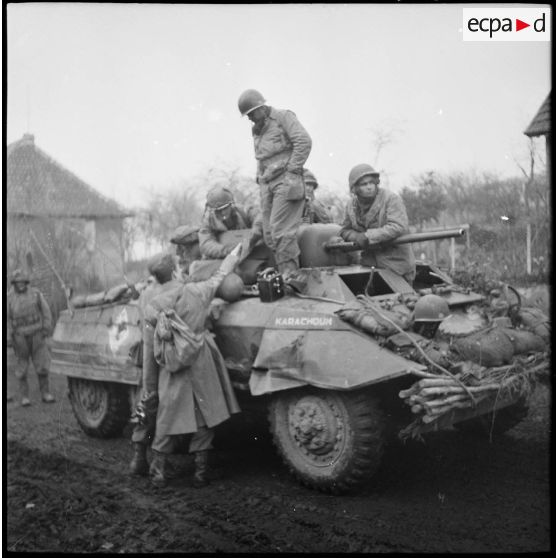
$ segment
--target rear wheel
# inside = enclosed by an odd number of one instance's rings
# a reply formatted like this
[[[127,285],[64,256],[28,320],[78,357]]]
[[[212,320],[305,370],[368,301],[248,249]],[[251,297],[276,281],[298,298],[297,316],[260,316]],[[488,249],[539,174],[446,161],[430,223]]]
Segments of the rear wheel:
[[[130,401],[127,386],[110,382],[96,381],[78,378],[68,377],[69,397],[73,411],[78,423],[85,433],[91,436],[101,438],[120,436],[130,417]]]
[[[279,453],[291,472],[305,485],[327,492],[342,493],[352,490],[371,477],[379,466],[383,452],[384,438],[384,416],[375,399],[368,393],[362,391],[354,392],[337,392],[312,388],[305,388],[276,393],[270,405],[269,415],[272,436]]]
[[[526,398],[522,398],[512,405],[484,415],[453,424],[455,428],[467,434],[489,437],[498,436],[502,435],[506,432],[514,427],[527,417],[529,408]]]

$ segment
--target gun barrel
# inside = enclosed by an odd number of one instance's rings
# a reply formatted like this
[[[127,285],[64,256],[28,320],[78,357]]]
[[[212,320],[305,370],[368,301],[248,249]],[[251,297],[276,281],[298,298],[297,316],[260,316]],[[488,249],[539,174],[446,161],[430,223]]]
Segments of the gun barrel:
[[[452,228],[448,229],[435,231],[425,231],[417,233],[409,233],[401,236],[389,242],[386,242],[385,245],[394,245],[427,241],[458,237],[462,236],[465,232],[465,228]],[[326,251],[333,250],[339,250],[345,252],[355,251],[360,249],[354,242],[338,242],[334,243],[326,242],[323,247]]]
[[[427,231],[416,233],[411,233],[403,235],[395,239],[392,243],[395,244],[400,244],[420,242],[434,240],[458,237],[462,236],[465,232],[465,228],[455,228],[436,231]]]

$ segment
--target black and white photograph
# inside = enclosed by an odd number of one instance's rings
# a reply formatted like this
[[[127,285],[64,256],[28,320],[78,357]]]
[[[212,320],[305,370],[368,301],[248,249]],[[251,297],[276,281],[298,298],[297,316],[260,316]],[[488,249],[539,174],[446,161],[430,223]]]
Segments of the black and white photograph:
[[[555,305],[555,45],[553,5],[542,3],[149,3],[11,2],[4,3],[4,239],[3,478],[4,552],[94,554],[550,553],[555,547],[555,358],[553,352]]]

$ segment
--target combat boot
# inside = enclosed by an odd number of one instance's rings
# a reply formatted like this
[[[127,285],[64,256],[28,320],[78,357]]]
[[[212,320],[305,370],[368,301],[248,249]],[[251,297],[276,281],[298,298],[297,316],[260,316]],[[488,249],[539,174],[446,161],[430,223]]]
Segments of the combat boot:
[[[54,396],[49,392],[49,380],[48,376],[42,375],[39,378],[39,386],[43,402],[50,403],[54,402],[55,400]]]
[[[153,458],[149,470],[149,474],[151,479],[151,483],[158,488],[164,488],[167,484],[168,478],[166,475],[167,455],[153,450]]]
[[[19,379],[19,389],[21,400],[21,406],[25,407],[30,406],[29,393],[29,388],[26,377]]]
[[[193,479],[193,486],[197,488],[203,487],[209,484],[209,452],[210,451],[206,450],[195,452],[194,457],[195,469]]]
[[[149,465],[147,461],[147,448],[145,444],[138,442],[134,442],[133,445],[134,454],[129,466],[130,472],[135,475],[143,476],[147,476],[149,472]]]

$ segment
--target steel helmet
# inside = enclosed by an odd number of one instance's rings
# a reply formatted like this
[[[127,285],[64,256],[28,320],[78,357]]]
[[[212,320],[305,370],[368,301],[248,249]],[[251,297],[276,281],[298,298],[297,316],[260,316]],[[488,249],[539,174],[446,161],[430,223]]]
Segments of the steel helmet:
[[[359,179],[363,177],[368,175],[375,176],[379,176],[379,172],[378,172],[369,164],[365,163],[354,166],[349,173],[349,186],[352,191]]]
[[[241,94],[238,101],[238,107],[241,114],[243,116],[248,114],[257,108],[263,106],[266,102],[262,94],[258,91],[254,89],[248,89]]]
[[[22,282],[29,283],[30,281],[29,277],[25,272],[20,269],[16,269],[13,273],[11,279],[11,283]]]
[[[228,302],[234,302],[240,299],[244,288],[244,284],[242,278],[238,275],[234,273],[229,273],[223,280],[216,293],[217,296]]]
[[[227,188],[219,186],[215,186],[208,191],[206,202],[207,206],[213,209],[224,209],[228,205],[234,203],[234,197],[231,191]]]
[[[315,190],[318,186],[318,183],[316,178],[314,174],[310,171],[307,169],[303,169],[303,176],[305,184],[313,185]]]
[[[428,294],[421,297],[416,303],[414,309],[414,322],[438,322],[449,316],[450,312],[447,301],[443,298],[437,295],[432,294]]]

